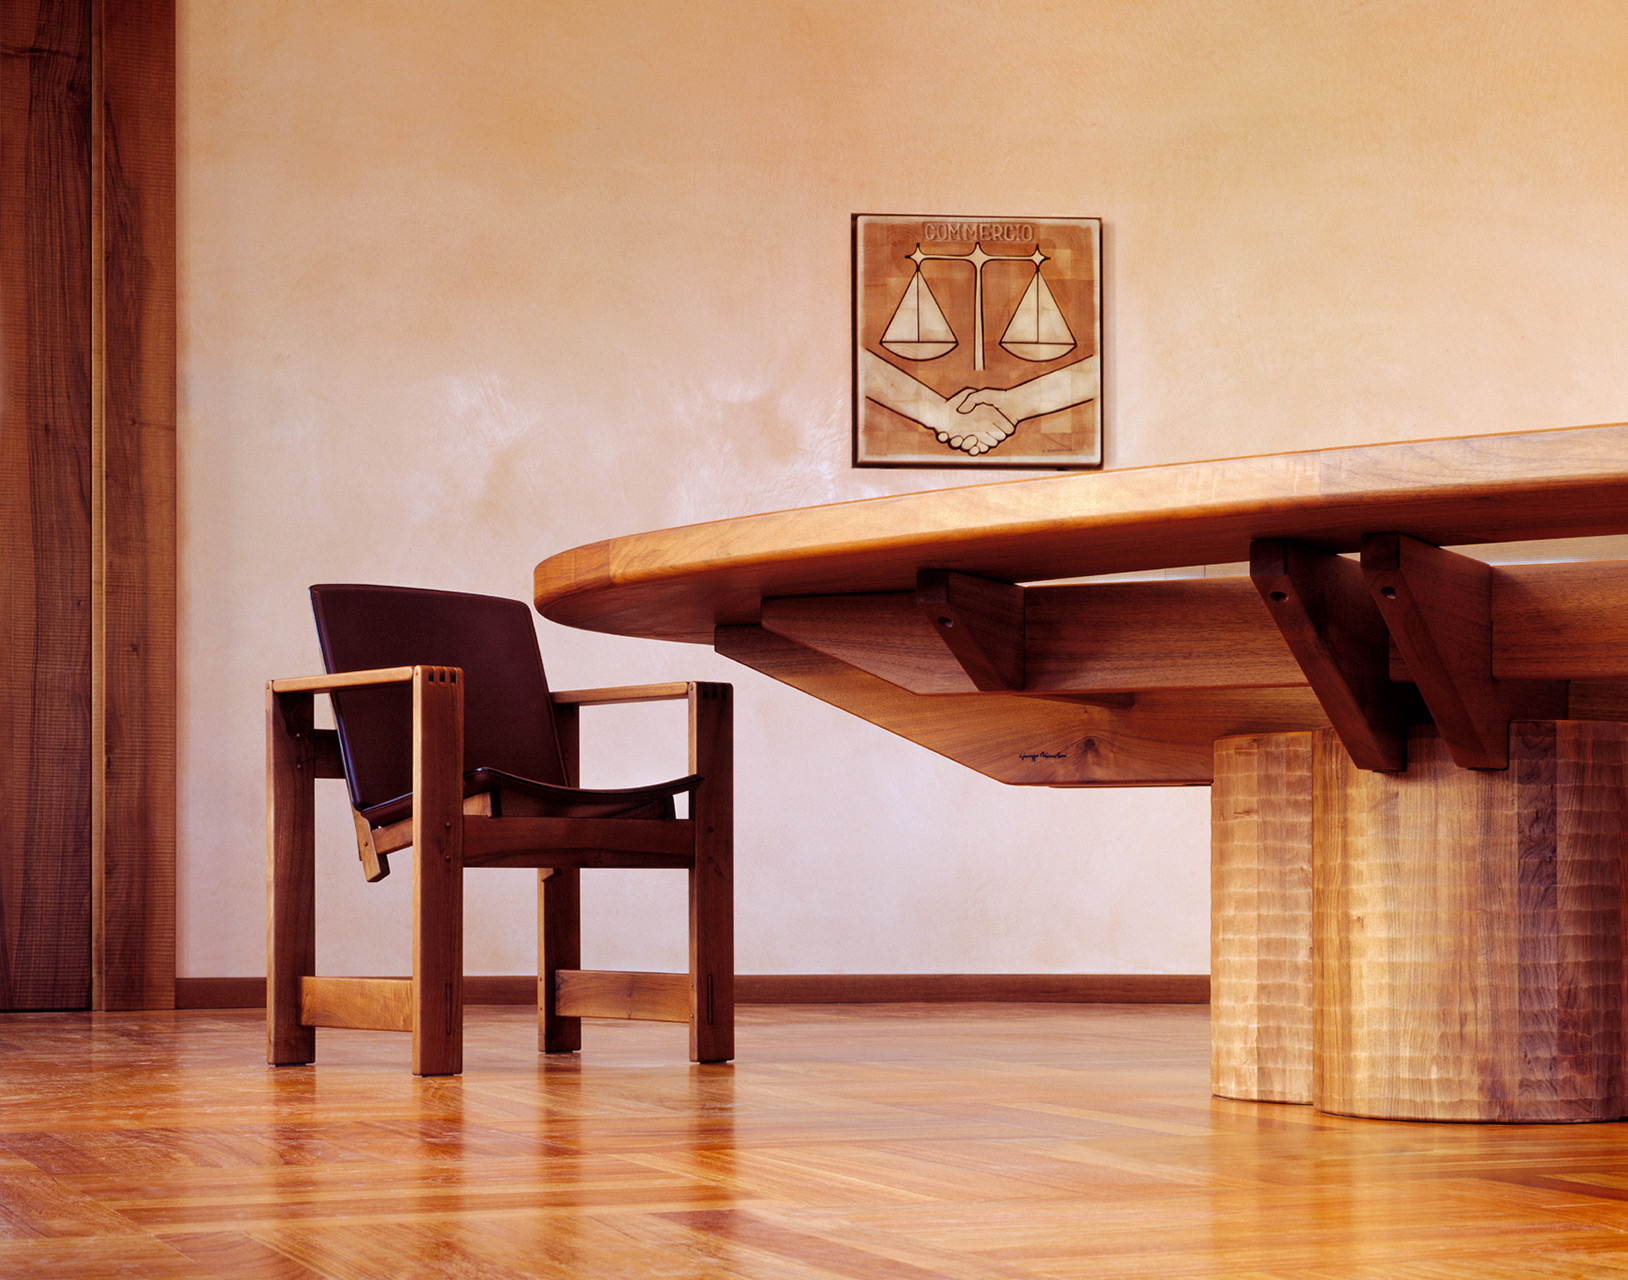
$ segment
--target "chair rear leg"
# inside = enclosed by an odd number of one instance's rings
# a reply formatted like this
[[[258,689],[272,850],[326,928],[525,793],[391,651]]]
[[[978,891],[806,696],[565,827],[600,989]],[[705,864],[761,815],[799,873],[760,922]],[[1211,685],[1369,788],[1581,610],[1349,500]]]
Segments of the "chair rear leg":
[[[575,970],[581,968],[580,871],[576,867],[540,870],[538,889],[538,1046],[543,1053],[573,1052],[581,1048],[581,1017],[562,1017],[556,1011],[556,976],[559,970]]]
[[[315,1028],[300,1024],[300,980],[315,973],[315,936],[313,695],[309,693],[277,694],[268,685],[266,693],[267,741],[268,946],[267,991],[267,1061],[273,1065],[309,1064],[315,1060]]]
[[[729,684],[697,682],[691,686],[689,727],[691,771],[706,778],[692,795],[691,813],[696,829],[695,861],[689,874],[691,1035],[691,1060],[699,1062],[722,1062],[734,1058],[733,847],[733,768],[732,689]]]

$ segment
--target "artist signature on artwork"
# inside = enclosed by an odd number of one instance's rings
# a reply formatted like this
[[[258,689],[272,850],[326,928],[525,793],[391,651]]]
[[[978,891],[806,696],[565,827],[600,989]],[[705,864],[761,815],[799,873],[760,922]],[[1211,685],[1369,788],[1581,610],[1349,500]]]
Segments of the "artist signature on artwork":
[[[1059,760],[1067,758],[1067,752],[1054,752],[1039,751],[1028,753],[1020,753],[1020,760],[1032,762],[1042,760]]]

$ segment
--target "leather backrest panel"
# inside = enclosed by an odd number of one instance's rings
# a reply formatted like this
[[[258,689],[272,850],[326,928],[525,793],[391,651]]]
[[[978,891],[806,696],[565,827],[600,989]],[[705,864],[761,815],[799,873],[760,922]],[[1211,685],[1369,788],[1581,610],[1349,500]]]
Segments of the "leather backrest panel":
[[[464,670],[465,771],[483,767],[549,783],[566,783],[551,702],[528,605],[499,597],[398,587],[351,584],[320,584],[310,589],[324,663],[328,673],[416,665],[456,666]],[[349,691],[332,699],[353,804],[363,811],[411,792],[411,689],[405,685]]]

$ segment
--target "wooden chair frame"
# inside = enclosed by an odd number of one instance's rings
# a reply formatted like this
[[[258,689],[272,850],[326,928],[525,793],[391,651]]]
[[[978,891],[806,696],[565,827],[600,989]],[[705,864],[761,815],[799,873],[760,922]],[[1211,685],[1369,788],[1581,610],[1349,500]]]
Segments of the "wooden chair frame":
[[[542,817],[492,817],[483,797],[463,797],[463,682],[459,668],[415,666],[268,681],[267,689],[268,986],[267,1007],[268,1063],[282,1065],[313,1063],[317,1026],[411,1031],[414,1075],[456,1074],[462,1070],[463,976],[463,871],[473,867],[538,867],[539,1050],[564,1053],[580,1048],[582,1016],[639,1018],[689,1023],[691,1061],[718,1062],[733,1058],[733,802],[732,687],[726,683],[690,682],[552,693],[569,781],[578,784],[580,708],[587,706],[681,699],[689,701],[689,771],[705,776],[691,796],[689,817],[674,819]],[[378,878],[381,857],[410,845],[414,857],[412,971],[411,978],[320,977],[315,964],[315,780],[344,777],[336,732],[314,728],[314,695],[387,684],[411,684],[413,703],[413,813],[411,819],[372,831],[359,819],[357,844],[370,878]],[[684,868],[689,874],[689,972],[684,974],[589,971],[580,968],[580,871],[582,867]]]

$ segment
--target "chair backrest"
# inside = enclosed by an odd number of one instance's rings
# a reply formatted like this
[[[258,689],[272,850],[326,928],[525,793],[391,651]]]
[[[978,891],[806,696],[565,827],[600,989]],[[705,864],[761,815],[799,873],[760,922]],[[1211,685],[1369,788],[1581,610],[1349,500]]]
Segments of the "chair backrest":
[[[416,665],[457,666],[464,671],[465,772],[485,767],[551,784],[567,782],[551,701],[528,605],[515,600],[479,595],[376,585],[324,584],[309,588],[324,662],[328,673]],[[412,790],[411,689],[400,685],[348,691],[331,699],[353,805],[364,813],[407,796]]]

